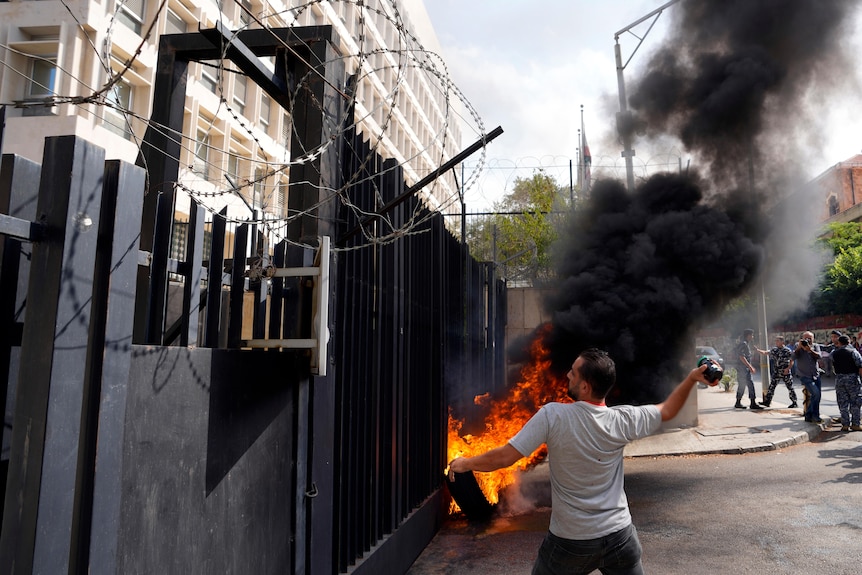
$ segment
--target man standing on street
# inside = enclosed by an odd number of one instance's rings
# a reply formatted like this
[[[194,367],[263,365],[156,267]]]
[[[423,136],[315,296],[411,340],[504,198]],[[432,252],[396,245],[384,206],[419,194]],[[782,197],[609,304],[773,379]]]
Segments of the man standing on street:
[[[821,424],[819,409],[821,395],[821,390],[819,378],[819,368],[818,363],[820,359],[819,346],[813,342],[813,334],[806,331],[794,350],[796,372],[808,395],[804,408],[803,414],[806,422]]]
[[[842,431],[862,431],[862,425],[860,425],[860,412],[862,412],[862,383],[860,383],[860,375],[862,375],[862,355],[850,346],[849,338],[845,335],[840,335],[837,339],[837,347],[831,354],[833,367],[836,374],[836,381],[835,385],[836,397],[841,419]]]
[[[739,341],[734,349],[734,356],[737,367],[738,382],[735,408],[742,409],[746,407],[741,402],[743,395],[747,388],[750,401],[750,408],[754,410],[764,409],[756,402],[756,394],[752,376],[756,371],[751,361],[751,352],[750,343],[753,339],[753,329],[745,329]]]
[[[603,350],[589,349],[580,354],[567,374],[569,395],[575,403],[549,403],[542,407],[508,443],[477,456],[453,459],[449,464],[450,480],[455,480],[454,473],[473,471],[488,472],[510,466],[547,443],[552,495],[552,507],[549,531],[542,544],[532,571],[532,575],[587,574],[595,570],[622,575],[642,575],[641,546],[630,514],[624,489],[623,454],[625,444],[656,432],[662,423],[677,415],[697,381],[716,386],[704,378],[705,365],[692,370],[661,404],[637,406],[624,405],[608,407],[604,400],[616,380],[615,363]]]

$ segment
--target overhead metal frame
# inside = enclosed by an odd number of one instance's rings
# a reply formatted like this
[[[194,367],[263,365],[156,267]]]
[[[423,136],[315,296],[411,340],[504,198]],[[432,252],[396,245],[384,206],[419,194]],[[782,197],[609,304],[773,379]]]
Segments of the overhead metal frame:
[[[149,188],[144,200],[142,220],[141,250],[150,253],[151,267],[139,271],[136,313],[135,342],[164,345],[165,320],[171,239],[176,198],[175,187],[179,173],[186,86],[189,62],[226,58],[253,80],[275,101],[292,114],[291,91],[293,68],[316,69],[326,64],[315,53],[315,46],[332,40],[333,31],[330,26],[248,30],[233,32],[219,26],[194,33],[160,36],[151,120],[137,164],[148,169]],[[275,72],[269,71],[257,58],[275,56]]]

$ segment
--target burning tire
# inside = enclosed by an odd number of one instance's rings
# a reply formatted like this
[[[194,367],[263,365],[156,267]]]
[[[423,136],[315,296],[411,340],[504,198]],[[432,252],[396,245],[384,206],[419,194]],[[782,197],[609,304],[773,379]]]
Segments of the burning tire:
[[[491,518],[494,512],[494,506],[488,502],[472,472],[454,473],[454,481],[450,481],[448,476],[446,476],[446,481],[449,492],[462,511],[470,521],[485,521]]]

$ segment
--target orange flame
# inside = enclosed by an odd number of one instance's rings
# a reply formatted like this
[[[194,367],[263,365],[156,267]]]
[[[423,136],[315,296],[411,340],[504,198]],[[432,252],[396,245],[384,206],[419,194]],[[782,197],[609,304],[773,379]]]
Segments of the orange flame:
[[[473,403],[490,406],[484,421],[484,432],[480,435],[467,434],[462,437],[460,433],[464,422],[453,417],[450,409],[448,424],[448,459],[474,456],[504,444],[515,435],[535,413],[537,409],[546,403],[556,401],[570,401],[566,395],[567,381],[553,376],[550,370],[550,352],[544,345],[543,338],[549,329],[547,325],[530,345],[530,361],[521,369],[519,382],[510,388],[506,397],[491,400],[487,394],[476,396]],[[523,471],[542,461],[548,452],[544,444],[527,458],[522,459],[513,466],[488,473],[476,473],[476,479],[487,500],[493,504],[499,502],[499,493],[514,482],[518,471]],[[460,510],[453,500],[449,512]]]

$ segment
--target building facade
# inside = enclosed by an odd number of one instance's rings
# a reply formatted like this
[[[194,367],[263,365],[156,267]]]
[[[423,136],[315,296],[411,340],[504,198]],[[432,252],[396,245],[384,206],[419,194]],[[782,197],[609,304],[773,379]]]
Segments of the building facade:
[[[819,221],[824,223],[862,221],[862,155],[856,155],[829,168],[813,180],[812,184],[818,192],[821,203]]]
[[[160,35],[188,33],[220,24],[233,31],[254,28],[329,25],[336,31],[347,76],[356,78],[354,123],[381,155],[402,164],[408,184],[416,182],[461,150],[460,126],[453,111],[461,103],[448,92],[437,40],[421,0],[323,1],[238,0],[229,3],[210,0],[20,0],[0,3],[0,103],[7,106],[3,150],[40,162],[44,137],[76,134],[106,149],[109,159],[136,161],[152,108],[154,72]],[[178,187],[203,200],[206,208],[214,213],[227,205],[229,218],[251,218],[255,209],[265,219],[287,218],[292,117],[244,75],[232,69],[228,60],[192,63],[188,72]],[[430,209],[453,213],[459,210],[457,183],[448,173],[419,193]],[[177,220],[182,222],[188,209],[188,194],[179,193],[177,203]]]

